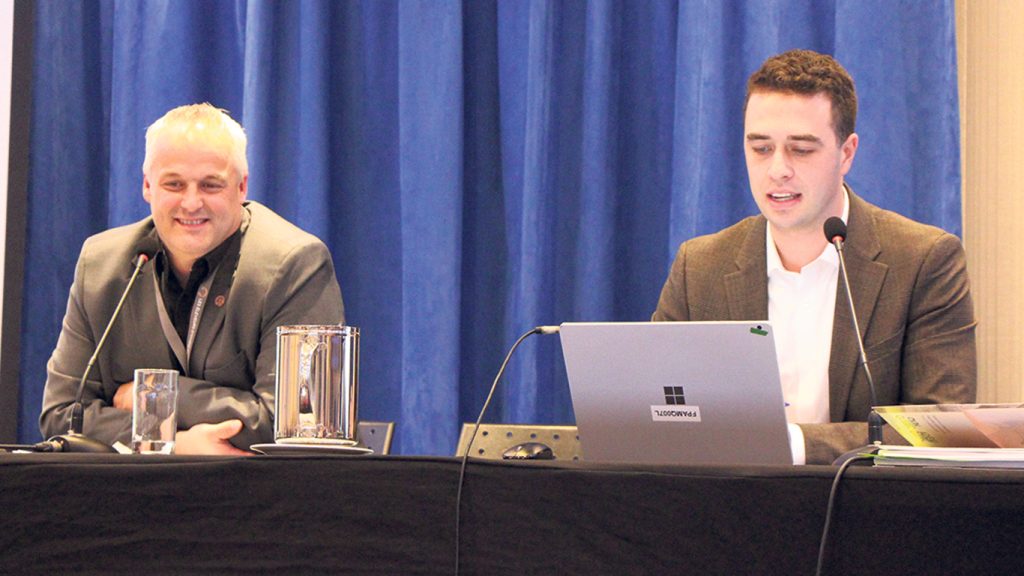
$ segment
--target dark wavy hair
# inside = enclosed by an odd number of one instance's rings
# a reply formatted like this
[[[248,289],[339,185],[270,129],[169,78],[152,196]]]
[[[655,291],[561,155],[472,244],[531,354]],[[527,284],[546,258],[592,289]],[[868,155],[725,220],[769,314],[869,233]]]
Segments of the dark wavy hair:
[[[855,130],[857,107],[857,99],[853,80],[849,73],[831,56],[808,50],[791,50],[769,58],[748,80],[744,114],[751,95],[758,92],[778,92],[812,96],[820,93],[825,95],[831,100],[832,124],[840,146]]]

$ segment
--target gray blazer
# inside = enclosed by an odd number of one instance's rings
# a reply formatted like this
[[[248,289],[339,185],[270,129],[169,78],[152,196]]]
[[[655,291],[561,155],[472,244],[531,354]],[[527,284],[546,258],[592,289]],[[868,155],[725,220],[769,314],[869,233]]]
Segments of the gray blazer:
[[[239,260],[226,299],[212,293],[204,310],[188,364],[189,377],[179,377],[178,428],[239,418],[245,426],[231,443],[244,449],[255,443],[273,441],[274,383],[277,326],[295,324],[340,324],[344,322],[342,299],[330,254],[323,243],[255,201],[244,204],[251,217],[243,228]],[[136,242],[154,229],[151,217],[137,223],[109,230],[86,239],[79,258],[60,337],[49,361],[39,428],[45,437],[67,432],[71,408],[82,373],[128,281]],[[132,381],[135,368],[174,368],[171,349],[161,328],[156,301],[154,266],[150,263],[144,267],[87,381],[84,396],[84,433],[103,442],[129,442],[132,414],[112,407],[113,396],[121,384]]]
[[[880,405],[929,403],[974,402],[976,391],[975,322],[963,248],[958,238],[937,228],[919,223],[867,203],[851,192],[845,257],[853,296]],[[768,316],[767,270],[765,248],[766,218],[755,215],[712,235],[695,238],[681,244],[652,320],[766,320]],[[830,424],[801,425],[806,441],[807,463],[830,463],[837,455],[866,443],[866,421],[871,404],[867,381],[859,365],[859,354],[842,280],[836,298],[829,377]],[[902,443],[897,434],[886,426],[886,442]]]

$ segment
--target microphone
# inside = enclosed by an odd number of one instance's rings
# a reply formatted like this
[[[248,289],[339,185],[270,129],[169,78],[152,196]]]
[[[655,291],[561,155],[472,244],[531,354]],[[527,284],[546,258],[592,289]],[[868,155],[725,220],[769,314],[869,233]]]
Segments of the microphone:
[[[484,416],[499,382],[514,352],[523,341],[530,336],[536,334],[548,335],[560,333],[560,326],[538,326],[524,334],[512,345],[500,367],[494,380],[477,419],[466,447],[466,451],[462,459],[458,482],[456,504],[455,539],[455,575],[459,575],[460,551],[460,532],[462,491],[464,483],[465,472],[472,445]]]
[[[36,451],[61,452],[112,453],[116,452],[111,446],[83,435],[84,406],[82,402],[87,379],[131,289],[144,265],[153,257],[160,248],[158,240],[151,236],[145,236],[137,242],[133,251],[135,255],[131,262],[134,269],[127,285],[92,355],[89,360],[81,377],[71,415],[68,434],[55,436],[43,443],[34,445],[41,448],[48,447],[50,449],[40,449]]]
[[[872,406],[878,406],[876,390],[868,362],[851,292],[844,255],[844,244],[847,234],[847,226],[841,218],[833,216],[826,220],[823,228],[826,239],[835,246],[839,259],[841,274],[858,346],[860,360],[868,383]],[[882,428],[885,422],[877,412],[871,410],[868,419],[868,440],[869,448],[882,443]],[[846,456],[840,456],[840,461]]]
[[[845,223],[841,218],[833,216],[827,219],[824,224],[824,233],[827,240],[836,246],[837,250],[842,254],[843,246],[847,233],[847,227]]]

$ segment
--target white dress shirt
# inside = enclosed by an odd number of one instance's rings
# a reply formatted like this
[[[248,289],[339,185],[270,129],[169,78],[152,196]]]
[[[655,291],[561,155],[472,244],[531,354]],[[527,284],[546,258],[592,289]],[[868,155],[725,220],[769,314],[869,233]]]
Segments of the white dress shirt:
[[[791,446],[796,464],[805,463],[804,440],[797,423],[829,423],[829,369],[834,315],[838,282],[839,260],[834,248],[828,244],[816,259],[806,265],[798,272],[785,270],[775,245],[769,224],[766,235],[766,249],[768,282],[769,320],[773,327],[787,417],[790,426]],[[844,193],[843,221],[848,220],[849,200]]]

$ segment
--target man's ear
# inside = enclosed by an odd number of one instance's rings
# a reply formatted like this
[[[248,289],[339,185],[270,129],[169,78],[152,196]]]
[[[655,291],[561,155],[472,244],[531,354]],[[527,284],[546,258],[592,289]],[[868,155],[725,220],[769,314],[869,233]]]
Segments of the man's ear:
[[[143,196],[146,202],[151,204],[151,185],[146,175],[144,175],[143,182]]]
[[[248,180],[248,175],[244,175],[240,180],[239,189],[240,201],[244,202],[247,196],[247,192],[248,188],[247,186]]]
[[[851,168],[859,143],[859,136],[855,133],[851,133],[841,147],[840,171],[841,175],[845,176]]]

